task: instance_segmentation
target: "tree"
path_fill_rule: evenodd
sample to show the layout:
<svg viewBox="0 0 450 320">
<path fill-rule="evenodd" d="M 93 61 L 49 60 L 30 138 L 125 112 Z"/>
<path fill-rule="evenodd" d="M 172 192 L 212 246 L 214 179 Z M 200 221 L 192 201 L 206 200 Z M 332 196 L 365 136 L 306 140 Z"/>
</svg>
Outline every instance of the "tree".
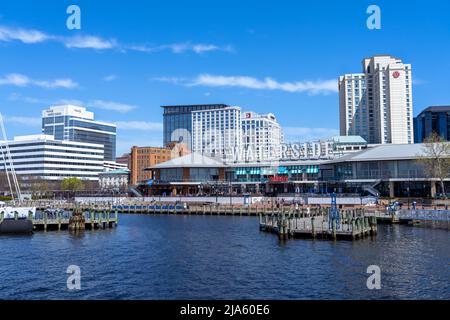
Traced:
<svg viewBox="0 0 450 320">
<path fill-rule="evenodd" d="M 450 143 L 446 141 L 440 136 L 437 133 L 433 132 L 431 136 L 424 141 L 423 149 L 423 153 L 419 161 L 421 162 L 424 168 L 426 175 L 431 178 L 435 178 L 439 179 L 440 184 L 444 198 L 447 199 L 446 193 L 445 191 L 444 180 L 450 176 Z"/>
<path fill-rule="evenodd" d="M 47 181 L 40 178 L 38 178 L 31 182 L 31 191 L 33 195 L 33 197 L 38 198 L 40 198 L 45 197 L 50 189 L 49 185 Z"/>
<path fill-rule="evenodd" d="M 62 190 L 70 191 L 74 193 L 78 191 L 80 191 L 84 190 L 84 185 L 83 181 L 78 178 L 74 177 L 70 178 L 65 178 L 62 182 L 61 186 Z"/>
</svg>

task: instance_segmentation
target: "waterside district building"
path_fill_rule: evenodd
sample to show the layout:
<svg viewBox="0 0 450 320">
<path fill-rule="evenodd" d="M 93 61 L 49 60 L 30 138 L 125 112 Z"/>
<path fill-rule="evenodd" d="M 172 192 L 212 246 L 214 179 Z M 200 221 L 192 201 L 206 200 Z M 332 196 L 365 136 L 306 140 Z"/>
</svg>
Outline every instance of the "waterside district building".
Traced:
<svg viewBox="0 0 450 320">
<path fill-rule="evenodd" d="M 329 159 L 303 160 L 256 163 L 227 163 L 195 153 L 159 164 L 153 166 L 148 169 L 152 171 L 155 178 L 151 186 L 147 186 L 147 192 L 154 195 L 169 194 L 197 195 L 202 193 L 227 195 L 228 194 L 253 194 L 270 195 L 304 193 L 327 193 L 335 191 L 340 193 L 367 194 L 395 197 L 419 196 L 428 197 L 433 197 L 440 191 L 437 179 L 427 177 L 421 163 L 417 160 L 423 155 L 423 144 L 404 144 L 400 145 L 384 144 L 349 153 Z M 450 178 L 444 183 L 450 185 Z"/>
</svg>

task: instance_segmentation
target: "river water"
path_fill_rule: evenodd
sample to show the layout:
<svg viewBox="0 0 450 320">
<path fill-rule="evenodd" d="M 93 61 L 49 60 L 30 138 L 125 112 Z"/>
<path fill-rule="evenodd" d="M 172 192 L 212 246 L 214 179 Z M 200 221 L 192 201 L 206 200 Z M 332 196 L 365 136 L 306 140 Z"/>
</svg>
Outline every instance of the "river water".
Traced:
<svg viewBox="0 0 450 320">
<path fill-rule="evenodd" d="M 0 236 L 0 299 L 450 299 L 450 231 L 406 226 L 378 225 L 378 237 L 355 241 L 289 240 L 281 243 L 275 235 L 259 232 L 257 217 L 121 215 L 118 228 L 108 230 L 86 231 L 77 235 L 64 231 L 37 232 L 31 236 Z M 378 265 L 381 270 L 381 290 L 369 290 L 366 286 L 368 265 Z M 68 290 L 67 285 L 69 264 L 79 266 L 81 271 L 81 290 Z"/>
</svg>

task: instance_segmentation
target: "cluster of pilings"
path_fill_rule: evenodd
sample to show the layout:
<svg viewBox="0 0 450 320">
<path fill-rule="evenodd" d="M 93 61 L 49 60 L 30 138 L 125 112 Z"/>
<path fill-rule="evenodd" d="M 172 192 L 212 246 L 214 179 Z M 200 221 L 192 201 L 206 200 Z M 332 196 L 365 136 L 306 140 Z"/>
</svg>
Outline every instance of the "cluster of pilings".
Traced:
<svg viewBox="0 0 450 320">
<path fill-rule="evenodd" d="M 260 214 L 260 230 L 274 233 L 278 235 L 280 239 L 297 238 L 328 239 L 336 240 L 341 239 L 353 240 L 362 238 L 369 235 L 377 235 L 377 224 L 376 217 L 365 215 L 364 209 L 343 210 L 336 218 L 330 218 L 330 208 L 311 208 L 308 210 L 303 209 L 282 211 L 277 213 Z"/>
<path fill-rule="evenodd" d="M 69 220 L 69 222 L 68 229 L 71 231 L 80 231 L 85 229 L 85 222 L 86 224 L 85 218 L 82 213 L 80 209 L 76 208 L 73 213 Z"/>
</svg>

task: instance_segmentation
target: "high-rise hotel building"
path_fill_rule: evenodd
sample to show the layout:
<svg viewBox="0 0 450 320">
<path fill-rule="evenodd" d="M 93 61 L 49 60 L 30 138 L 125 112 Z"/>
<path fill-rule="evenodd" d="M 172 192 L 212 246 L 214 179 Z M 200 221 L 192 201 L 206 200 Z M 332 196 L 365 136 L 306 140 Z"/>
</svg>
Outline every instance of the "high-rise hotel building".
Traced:
<svg viewBox="0 0 450 320">
<path fill-rule="evenodd" d="M 252 112 L 241 112 L 241 107 L 222 104 L 212 104 L 208 105 L 195 105 L 163 106 L 164 110 L 164 146 L 170 146 L 174 143 L 182 142 L 186 144 L 191 151 L 211 157 L 220 158 L 224 160 L 237 162 L 242 161 L 246 162 L 279 160 L 281 156 L 281 145 L 283 141 L 282 129 L 273 114 L 266 114 L 262 115 Z"/>
<path fill-rule="evenodd" d="M 413 125 L 413 111 L 411 65 L 405 64 L 399 59 L 386 55 L 381 55 L 363 59 L 363 73 L 355 74 L 347 74 L 339 78 L 340 114 L 340 135 L 359 135 L 372 144 L 383 144 L 387 143 L 400 144 L 409 144 L 414 142 Z"/>
<path fill-rule="evenodd" d="M 241 111 L 240 107 L 232 106 L 224 106 L 219 108 L 192 112 L 192 151 L 208 156 L 213 157 L 225 158 L 225 155 L 231 152 L 241 150 L 242 145 Z"/>
<path fill-rule="evenodd" d="M 267 114 L 259 114 L 252 112 L 245 112 L 242 118 L 242 126 L 243 144 L 246 152 L 244 159 L 248 161 L 254 161 L 258 162 L 265 161 L 278 161 L 281 157 L 281 151 L 283 140 L 283 135 L 281 127 L 277 121 L 275 115 L 271 113 Z"/>
<path fill-rule="evenodd" d="M 104 161 L 115 161 L 116 155 L 116 125 L 104 122 L 94 121 L 94 113 L 86 111 L 86 108 L 72 105 L 62 105 L 58 106 L 53 106 L 48 109 L 43 111 L 42 118 L 42 134 L 54 136 L 55 140 L 99 144 L 104 146 Z"/>
<path fill-rule="evenodd" d="M 192 112 L 199 111 L 203 111 L 219 109 L 227 107 L 227 105 L 221 104 L 211 104 L 207 105 L 177 105 L 161 106 L 164 110 L 163 117 L 163 143 L 166 148 L 173 143 L 184 143 L 191 151 L 192 147 Z"/>
</svg>

